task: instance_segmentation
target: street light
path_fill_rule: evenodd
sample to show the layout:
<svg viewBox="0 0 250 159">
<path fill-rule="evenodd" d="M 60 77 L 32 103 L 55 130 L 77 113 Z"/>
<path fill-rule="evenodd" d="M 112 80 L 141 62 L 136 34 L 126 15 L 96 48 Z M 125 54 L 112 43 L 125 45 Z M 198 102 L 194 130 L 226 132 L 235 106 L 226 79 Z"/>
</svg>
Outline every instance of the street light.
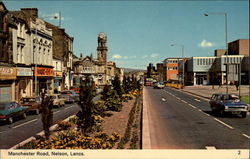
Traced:
<svg viewBox="0 0 250 159">
<path fill-rule="evenodd" d="M 183 68 L 182 73 L 182 85 L 184 86 L 185 85 L 184 74 L 184 65 L 185 67 L 184 62 L 184 45 L 180 44 L 171 44 L 171 46 L 178 46 L 176 45 L 181 46 L 182 50 L 182 60 L 183 64 L 182 65 L 183 67 L 182 70 Z"/>
<path fill-rule="evenodd" d="M 223 12 L 221 13 L 205 13 L 204 16 L 207 16 L 211 14 L 214 15 L 212 14 L 217 15 L 224 15 L 225 21 L 225 37 L 226 51 L 226 63 L 225 61 L 226 67 L 226 92 L 228 95 L 228 50 L 227 35 L 227 13 Z"/>
<path fill-rule="evenodd" d="M 35 63 L 35 73 L 37 72 L 37 65 L 38 61 L 37 60 L 38 50 L 38 46 L 35 47 L 35 52 L 34 52 L 36 56 L 36 62 L 34 59 L 35 59 L 33 54 L 33 62 Z M 38 33 L 37 26 L 37 17 L 35 20 L 35 40 L 36 38 L 35 43 L 36 41 L 35 46 L 38 42 L 38 36 L 37 31 Z M 36 73 L 35 76 L 35 93 L 36 97 L 38 95 L 37 88 L 37 78 Z M 44 19 L 49 18 L 58 19 L 58 16 L 48 16 L 44 17 L 40 17 L 40 19 L 44 21 Z"/>
</svg>

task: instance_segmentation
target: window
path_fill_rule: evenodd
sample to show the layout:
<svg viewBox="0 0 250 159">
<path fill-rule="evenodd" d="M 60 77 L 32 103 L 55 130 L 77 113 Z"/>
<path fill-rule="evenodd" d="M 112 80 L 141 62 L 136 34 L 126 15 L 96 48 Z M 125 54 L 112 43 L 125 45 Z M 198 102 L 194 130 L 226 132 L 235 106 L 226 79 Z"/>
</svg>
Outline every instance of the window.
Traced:
<svg viewBox="0 0 250 159">
<path fill-rule="evenodd" d="M 24 54 L 23 47 L 23 46 L 20 47 L 20 51 L 21 57 L 20 56 L 21 60 L 21 63 L 24 63 L 24 57 L 23 52 Z"/>
</svg>

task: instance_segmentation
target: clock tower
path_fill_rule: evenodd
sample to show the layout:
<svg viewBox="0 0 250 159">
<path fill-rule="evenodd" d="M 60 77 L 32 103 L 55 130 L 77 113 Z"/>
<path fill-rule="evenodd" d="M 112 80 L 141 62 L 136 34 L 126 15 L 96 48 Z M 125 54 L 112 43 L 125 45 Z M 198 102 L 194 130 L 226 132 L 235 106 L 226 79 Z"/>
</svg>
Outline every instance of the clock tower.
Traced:
<svg viewBox="0 0 250 159">
<path fill-rule="evenodd" d="M 97 60 L 102 63 L 106 63 L 107 61 L 107 52 L 108 50 L 106 45 L 107 41 L 107 35 L 106 37 L 105 33 L 101 32 L 100 34 L 99 32 L 98 39 L 97 56 Z"/>
</svg>

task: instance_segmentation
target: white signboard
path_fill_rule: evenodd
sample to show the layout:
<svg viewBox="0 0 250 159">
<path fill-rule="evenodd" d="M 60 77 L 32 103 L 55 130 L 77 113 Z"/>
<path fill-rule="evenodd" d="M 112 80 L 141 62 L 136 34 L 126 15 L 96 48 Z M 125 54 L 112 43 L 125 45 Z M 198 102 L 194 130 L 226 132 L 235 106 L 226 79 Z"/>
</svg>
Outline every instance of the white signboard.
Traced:
<svg viewBox="0 0 250 159">
<path fill-rule="evenodd" d="M 31 68 L 17 67 L 17 76 L 33 76 L 33 70 L 32 72 Z"/>
</svg>

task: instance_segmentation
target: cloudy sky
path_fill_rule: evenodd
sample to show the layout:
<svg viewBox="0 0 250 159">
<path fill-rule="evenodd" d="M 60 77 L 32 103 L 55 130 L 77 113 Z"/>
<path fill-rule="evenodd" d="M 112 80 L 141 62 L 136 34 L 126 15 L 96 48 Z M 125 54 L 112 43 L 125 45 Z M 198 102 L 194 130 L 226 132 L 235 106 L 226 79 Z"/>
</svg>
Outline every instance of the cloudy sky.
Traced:
<svg viewBox="0 0 250 159">
<path fill-rule="evenodd" d="M 166 57 L 181 57 L 181 49 L 180 45 L 171 46 L 171 44 L 179 44 L 184 45 L 185 57 L 200 56 L 212 56 L 215 49 L 221 49 L 225 48 L 225 22 L 223 14 L 210 14 L 204 17 L 204 13 L 227 13 L 228 17 L 228 42 L 240 39 L 249 39 L 249 2 L 246 0 L 235 1 L 231 0 L 208 0 L 204 1 L 200 0 L 180 1 L 163 0 L 159 1 L 121 1 L 117 0 L 107 1 L 95 1 L 77 0 L 75 1 L 61 0 L 42 1 L 24 0 L 20 1 L 16 0 L 9 0 L 4 2 L 8 10 L 17 10 L 30 7 L 39 9 L 39 16 L 56 25 L 58 21 L 46 18 L 51 15 L 56 15 L 61 11 L 62 19 L 62 26 L 68 34 L 74 37 L 74 52 L 78 57 L 82 52 L 84 56 L 92 53 L 96 58 L 97 36 L 100 32 L 106 32 L 108 39 L 108 56 L 109 60 L 115 61 L 119 67 L 136 68 L 145 69 L 149 62 L 155 63 L 163 61 Z"/>
</svg>

